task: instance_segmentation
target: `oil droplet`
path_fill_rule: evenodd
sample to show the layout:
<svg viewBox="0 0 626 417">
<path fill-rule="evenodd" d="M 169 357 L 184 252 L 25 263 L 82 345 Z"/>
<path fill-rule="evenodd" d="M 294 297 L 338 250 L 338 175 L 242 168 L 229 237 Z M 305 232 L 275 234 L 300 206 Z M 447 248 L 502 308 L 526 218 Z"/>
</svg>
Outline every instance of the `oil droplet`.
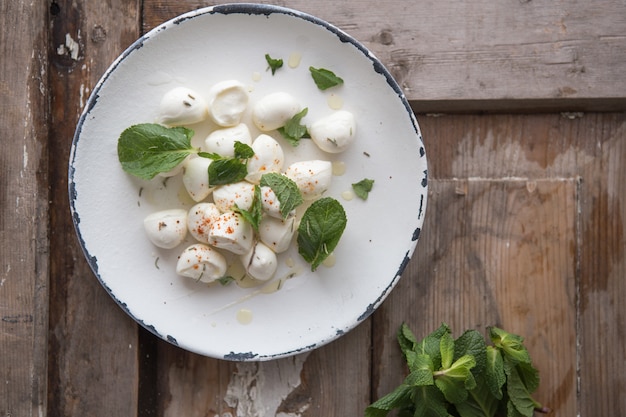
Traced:
<svg viewBox="0 0 626 417">
<path fill-rule="evenodd" d="M 345 162 L 341 161 L 333 161 L 332 164 L 332 174 L 336 176 L 340 176 L 345 174 L 346 170 Z"/>
<path fill-rule="evenodd" d="M 252 311 L 251 311 L 247 309 L 239 309 L 241 310 L 237 311 L 236 318 L 239 323 L 245 325 L 249 324 L 252 322 L 253 316 Z"/>
<path fill-rule="evenodd" d="M 285 264 L 289 267 L 292 268 L 295 266 L 295 262 L 293 258 L 290 257 L 285 260 Z"/>
<path fill-rule="evenodd" d="M 336 263 L 336 258 L 334 254 L 335 253 L 331 253 L 323 262 L 322 264 L 326 267 L 331 267 L 335 265 Z"/>
<path fill-rule="evenodd" d="M 339 95 L 332 93 L 327 97 L 327 103 L 330 108 L 334 110 L 338 110 L 342 108 L 343 106 L 343 100 Z"/>
<path fill-rule="evenodd" d="M 257 82 L 261 80 L 261 73 L 259 72 L 253 72 L 252 75 L 252 80 Z"/>
<path fill-rule="evenodd" d="M 288 59 L 288 66 L 293 69 L 294 68 L 298 67 L 301 61 L 301 54 L 298 52 L 292 52 Z"/>
<path fill-rule="evenodd" d="M 350 190 L 346 190 L 341 193 L 342 198 L 347 201 L 349 201 L 353 199 L 354 197 L 354 193 Z"/>
</svg>

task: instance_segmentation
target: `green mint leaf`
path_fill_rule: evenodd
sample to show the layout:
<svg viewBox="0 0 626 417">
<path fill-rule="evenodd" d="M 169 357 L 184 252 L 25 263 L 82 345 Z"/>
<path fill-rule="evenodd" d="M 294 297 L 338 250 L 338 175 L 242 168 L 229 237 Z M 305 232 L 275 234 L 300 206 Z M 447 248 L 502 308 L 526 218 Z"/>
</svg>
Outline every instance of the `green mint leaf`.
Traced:
<svg viewBox="0 0 626 417">
<path fill-rule="evenodd" d="M 236 280 L 231 276 L 225 276 L 218 279 L 217 280 L 220 284 L 224 286 L 229 284 L 233 281 Z"/>
<path fill-rule="evenodd" d="M 194 133 L 192 130 L 182 127 L 176 127 L 168 128 L 158 124 L 145 123 L 132 126 L 124 130 L 119 137 L 117 146 L 118 158 L 124 171 L 140 178 L 148 180 L 163 172 L 168 172 L 179 164 L 189 155 L 198 151 L 191 146 L 191 139 Z"/>
<path fill-rule="evenodd" d="M 465 401 L 455 404 L 455 407 L 460 417 L 494 417 L 498 411 L 499 405 L 499 401 L 492 395 L 483 378 L 478 377 L 476 381 L 478 385 L 473 390 L 468 391 L 469 395 Z"/>
<path fill-rule="evenodd" d="M 452 333 L 448 325 L 443 322 L 440 327 L 422 340 L 416 347 L 416 351 L 419 353 L 426 354 L 432 358 L 434 366 L 437 369 L 441 367 L 440 341 L 443 335 L 447 333 Z"/>
<path fill-rule="evenodd" d="M 503 398 L 502 388 L 506 381 L 506 376 L 504 370 L 503 359 L 500 351 L 492 346 L 486 346 L 485 382 L 493 396 L 499 400 Z"/>
<path fill-rule="evenodd" d="M 429 385 L 433 385 L 434 383 L 432 359 L 427 355 L 414 353 L 416 352 L 409 352 L 407 363 L 411 372 L 405 383 L 408 385 L 418 386 Z"/>
<path fill-rule="evenodd" d="M 468 390 L 475 388 L 476 383 L 471 370 L 475 365 L 475 359 L 470 355 L 464 355 L 456 361 L 448 368 L 434 373 L 435 379 L 435 384 L 442 392 L 445 396 L 446 400 L 454 404 L 459 403 L 466 400 L 468 395 Z"/>
<path fill-rule="evenodd" d="M 473 372 L 475 375 L 482 372 L 486 365 L 486 344 L 483 336 L 475 330 L 467 330 L 455 340 L 454 349 L 455 351 L 454 356 L 455 360 L 464 355 L 472 355 L 476 362 Z"/>
<path fill-rule="evenodd" d="M 361 199 L 366 200 L 370 191 L 373 189 L 374 180 L 370 179 L 364 179 L 360 181 L 351 185 L 356 195 Z"/>
<path fill-rule="evenodd" d="M 203 151 L 199 152 L 198 151 L 198 156 L 214 160 L 226 159 L 228 159 L 216 153 L 202 152 Z"/>
<path fill-rule="evenodd" d="M 283 218 L 286 218 L 291 211 L 303 203 L 303 199 L 296 183 L 292 180 L 284 175 L 277 173 L 270 173 L 262 175 L 260 182 L 260 186 L 266 186 L 272 189 L 280 204 L 280 211 Z"/>
<path fill-rule="evenodd" d="M 242 209 L 235 205 L 235 211 L 241 214 L 244 218 L 247 221 L 251 224 L 255 231 L 259 231 L 259 225 L 263 215 L 262 208 L 261 191 L 259 186 L 255 184 L 254 191 L 253 200 L 251 206 L 249 210 Z"/>
<path fill-rule="evenodd" d="M 413 390 L 412 387 L 402 384 L 401 384 L 388 394 L 382 397 L 370 405 L 365 410 L 365 417 L 385 417 L 391 410 L 399 408 L 406 408 L 412 405 L 411 395 Z"/>
<path fill-rule="evenodd" d="M 505 356 L 504 361 L 504 368 L 507 378 L 506 389 L 509 400 L 517 411 L 524 416 L 528 417 L 532 417 L 535 407 L 539 407 L 541 405 L 534 401 L 521 376 L 515 362 Z"/>
<path fill-rule="evenodd" d="M 442 393 L 434 386 L 422 386 L 414 390 L 413 397 L 415 406 L 414 417 L 450 417 L 448 412 L 446 400 Z"/>
<path fill-rule="evenodd" d="M 519 375 L 527 389 L 531 393 L 535 391 L 538 388 L 540 380 L 538 371 L 531 363 L 521 362 L 516 365 Z"/>
<path fill-rule="evenodd" d="M 208 169 L 209 183 L 212 186 L 223 185 L 237 182 L 245 179 L 247 172 L 246 164 L 238 159 L 230 158 L 228 159 L 223 159 L 215 160 L 209 165 Z"/>
<path fill-rule="evenodd" d="M 345 211 L 338 201 L 330 197 L 324 197 L 313 202 L 307 209 L 302 217 L 298 230 L 298 235 L 297 240 L 299 253 L 307 262 L 311 264 L 311 270 L 315 271 L 318 267 L 333 251 L 337 245 L 346 226 L 347 222 Z"/>
<path fill-rule="evenodd" d="M 400 346 L 401 350 L 405 356 L 405 359 L 408 352 L 413 352 L 417 344 L 417 340 L 415 336 L 406 323 L 402 323 L 402 324 L 398 330 L 397 335 L 397 340 Z"/>
<path fill-rule="evenodd" d="M 276 59 L 272 58 L 269 54 L 265 54 L 265 58 L 268 64 L 270 69 L 271 69 L 272 75 L 274 75 L 277 69 L 281 68 L 283 65 L 283 60 L 281 59 Z"/>
<path fill-rule="evenodd" d="M 315 83 L 320 90 L 325 90 L 332 87 L 343 84 L 343 79 L 335 75 L 332 71 L 322 68 L 315 68 L 311 66 L 309 69 L 312 77 Z"/>
<path fill-rule="evenodd" d="M 251 146 L 250 146 L 239 141 L 235 141 L 234 146 L 234 157 L 240 159 L 248 159 L 253 157 L 254 155 L 254 151 Z"/>
<path fill-rule="evenodd" d="M 284 126 L 278 128 L 279 133 L 293 146 L 298 146 L 299 142 L 301 138 L 309 138 L 310 136 L 306 127 L 300 123 L 302 119 L 308 112 L 308 108 L 304 108 L 303 110 L 296 114 L 290 119 L 286 122 Z"/>
<path fill-rule="evenodd" d="M 516 362 L 522 362 L 531 363 L 530 356 L 523 344 L 523 339 L 522 337 L 505 331 L 496 327 L 489 327 L 489 334 L 493 344 L 502 350 L 504 356 Z"/>
<path fill-rule="evenodd" d="M 441 364 L 442 369 L 448 369 L 452 364 L 454 357 L 454 341 L 450 333 L 444 333 L 440 340 Z"/>
<path fill-rule="evenodd" d="M 507 411 L 507 417 L 525 417 L 525 415 L 519 412 L 516 408 L 512 401 L 508 400 L 506 405 Z"/>
</svg>

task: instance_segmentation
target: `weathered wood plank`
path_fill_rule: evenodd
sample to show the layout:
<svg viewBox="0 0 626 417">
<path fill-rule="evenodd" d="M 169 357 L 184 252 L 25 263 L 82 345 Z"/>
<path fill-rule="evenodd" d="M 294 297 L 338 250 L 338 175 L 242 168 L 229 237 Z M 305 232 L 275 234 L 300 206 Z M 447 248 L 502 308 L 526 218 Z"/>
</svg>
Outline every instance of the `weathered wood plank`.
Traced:
<svg viewBox="0 0 626 417">
<path fill-rule="evenodd" d="M 486 335 L 486 326 L 494 325 L 525 337 L 525 343 L 541 376 L 541 385 L 535 396 L 539 401 L 552 408 L 555 416 L 575 416 L 577 409 L 576 384 L 577 370 L 576 331 L 576 293 L 575 288 L 576 262 L 577 180 L 470 180 L 430 180 L 430 206 L 416 255 L 409 265 L 398 286 L 374 317 L 374 327 L 379 333 L 375 339 L 373 382 L 377 397 L 389 392 L 402 381 L 405 371 L 394 334 L 402 322 L 406 322 L 421 339 L 444 322 L 451 326 L 455 338 L 467 329 L 475 329 Z M 442 224 L 452 225 L 443 229 Z"/>
<path fill-rule="evenodd" d="M 569 110 L 613 110 L 626 108 L 626 81 L 623 76 L 626 65 L 624 3 L 620 0 L 605 0 L 583 3 L 572 0 L 563 0 L 545 3 L 528 1 L 494 2 L 486 0 L 469 2 L 442 1 L 410 2 L 399 0 L 380 2 L 374 0 L 351 2 L 293 0 L 261 3 L 274 3 L 307 12 L 335 24 L 362 42 L 382 60 L 420 112 L 447 111 L 564 109 Z M 220 2 L 192 0 L 147 0 L 145 4 L 146 16 L 144 28 L 149 29 L 180 13 Z"/>
<path fill-rule="evenodd" d="M 370 386 L 369 382 L 371 322 L 367 320 L 352 332 L 333 342 L 314 351 L 272 361 L 237 363 L 203 357 L 180 349 L 160 341 L 158 364 L 157 409 L 156 416 L 187 416 L 228 415 L 252 417 L 275 416 L 362 415 L 370 400 Z"/>
<path fill-rule="evenodd" d="M 51 268 L 49 353 L 49 393 L 48 414 L 54 416 L 132 416 L 137 414 L 138 347 L 137 326 L 110 298 L 89 269 L 75 235 L 69 211 L 67 192 L 67 170 L 70 147 L 76 123 L 89 94 L 100 76 L 121 51 L 139 35 L 139 3 L 135 1 L 115 0 L 104 2 L 55 1 L 51 9 L 49 52 L 51 59 L 50 84 L 51 100 L 50 153 L 50 189 L 53 207 L 51 214 Z"/>
<path fill-rule="evenodd" d="M 580 379 L 581 407 L 580 416 L 626 415 L 626 333 L 626 309 L 623 304 L 626 299 L 626 196 L 626 115 L 621 115 L 621 123 L 611 125 L 599 123 L 585 140 L 587 152 L 595 157 L 582 167 L 582 180 L 580 236 L 582 244 L 580 267 L 580 358 L 581 364 Z"/>
<path fill-rule="evenodd" d="M 48 63 L 46 52 L 47 33 L 41 23 L 45 18 L 48 6 L 42 2 L 33 4 L 22 1 L 11 1 L 0 4 L 0 121 L 0 133 L 3 149 L 0 153 L 0 376 L 2 383 L 0 391 L 0 414 L 4 416 L 35 416 L 45 414 L 46 400 L 46 353 L 48 278 L 48 252 L 47 141 L 47 77 Z"/>
</svg>

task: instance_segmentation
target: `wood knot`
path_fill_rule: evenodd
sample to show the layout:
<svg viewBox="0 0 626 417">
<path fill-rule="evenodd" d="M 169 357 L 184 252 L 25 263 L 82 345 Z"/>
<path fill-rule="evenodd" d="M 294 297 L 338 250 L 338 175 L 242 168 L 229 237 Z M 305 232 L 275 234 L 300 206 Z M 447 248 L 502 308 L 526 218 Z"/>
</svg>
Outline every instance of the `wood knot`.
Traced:
<svg viewBox="0 0 626 417">
<path fill-rule="evenodd" d="M 92 30 L 91 34 L 91 38 L 92 42 L 97 43 L 95 44 L 102 42 L 106 39 L 107 35 L 106 30 L 100 25 L 95 25 Z"/>
<path fill-rule="evenodd" d="M 383 29 L 375 35 L 374 36 L 374 41 L 383 45 L 389 45 L 393 44 L 393 36 L 390 30 L 386 29 Z"/>
</svg>

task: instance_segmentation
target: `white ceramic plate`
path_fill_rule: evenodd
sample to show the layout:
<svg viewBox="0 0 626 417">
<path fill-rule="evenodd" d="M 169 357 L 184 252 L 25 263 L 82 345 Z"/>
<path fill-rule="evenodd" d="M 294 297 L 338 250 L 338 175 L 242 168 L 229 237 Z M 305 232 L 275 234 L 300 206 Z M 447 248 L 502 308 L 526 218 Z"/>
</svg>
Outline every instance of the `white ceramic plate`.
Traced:
<svg viewBox="0 0 626 417">
<path fill-rule="evenodd" d="M 355 39 L 320 19 L 282 7 L 253 4 L 233 4 L 201 9 L 180 16 L 147 33 L 127 49 L 109 68 L 91 94 L 76 130 L 69 166 L 69 189 L 71 209 L 78 237 L 91 268 L 106 290 L 132 318 L 156 335 L 187 350 L 207 356 L 232 360 L 267 360 L 307 351 L 332 341 L 357 326 L 379 306 L 397 282 L 416 245 L 425 214 L 427 194 L 427 162 L 419 127 L 401 90 L 381 63 Z M 175 86 L 185 85 L 203 94 L 216 82 L 234 78 L 249 86 L 251 103 L 270 92 L 288 91 L 310 109 L 304 123 L 332 112 L 338 102 L 357 117 L 357 138 L 348 151 L 331 157 L 317 151 L 309 139 L 296 148 L 284 145 L 288 161 L 325 158 L 345 167 L 345 173 L 335 176 L 328 194 L 341 202 L 348 216 L 347 227 L 334 253 L 335 265 L 319 267 L 313 274 L 295 249 L 281 256 L 277 278 L 296 272 L 277 292 L 269 288 L 241 288 L 235 285 L 209 287 L 175 275 L 176 259 L 184 245 L 174 250 L 160 250 L 150 243 L 143 231 L 143 217 L 159 209 L 191 206 L 179 179 L 142 181 L 123 172 L 117 158 L 117 141 L 121 131 L 134 124 L 155 121 L 161 95 Z M 309 66 L 327 68 L 345 80 L 342 86 L 321 92 L 310 79 Z M 365 178 L 375 179 L 374 187 L 367 200 L 344 198 L 353 183 Z M 268 70 L 265 55 L 284 59 L 285 65 L 273 77 Z M 210 126 L 196 124 L 194 142 L 208 133 Z M 301 57 L 294 69 L 288 65 L 289 58 Z"/>
</svg>

